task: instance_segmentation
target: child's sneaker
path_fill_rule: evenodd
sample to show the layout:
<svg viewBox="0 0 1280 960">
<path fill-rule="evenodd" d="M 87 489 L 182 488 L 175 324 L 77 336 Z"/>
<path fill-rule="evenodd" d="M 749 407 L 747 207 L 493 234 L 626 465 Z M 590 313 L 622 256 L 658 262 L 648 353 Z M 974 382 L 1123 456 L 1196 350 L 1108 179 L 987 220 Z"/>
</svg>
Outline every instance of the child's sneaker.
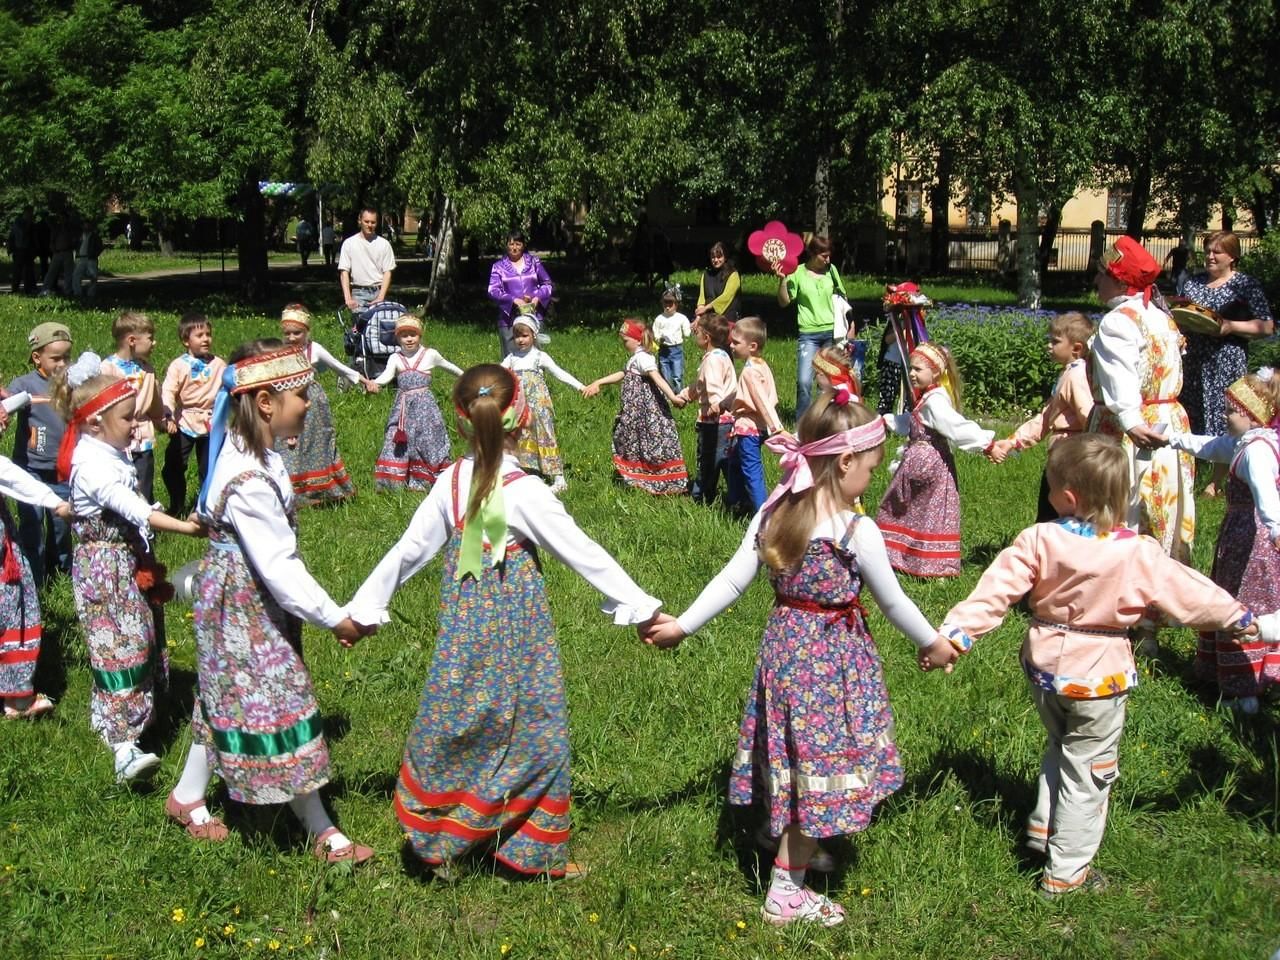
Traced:
<svg viewBox="0 0 1280 960">
<path fill-rule="evenodd" d="M 793 889 L 786 893 L 776 893 L 772 891 L 767 895 L 761 910 L 762 919 L 775 926 L 783 926 L 795 922 L 817 923 L 825 927 L 832 927 L 845 922 L 844 908 L 824 895 L 819 894 L 807 887 Z"/>
<path fill-rule="evenodd" d="M 149 777 L 160 764 L 160 758 L 155 754 L 141 750 L 136 744 L 128 744 L 121 749 L 117 749 L 115 761 L 115 771 L 117 783 L 123 784 L 132 781 Z"/>
<path fill-rule="evenodd" d="M 835 858 L 830 853 L 819 846 L 815 850 L 808 863 L 806 869 L 826 874 L 833 873 L 836 868 Z M 755 833 L 755 840 L 758 846 L 767 851 L 776 854 L 779 845 L 778 838 L 773 837 L 766 826 L 762 824 Z"/>
<path fill-rule="evenodd" d="M 1101 892 L 1107 889 L 1109 885 L 1109 880 L 1102 872 L 1093 867 L 1089 867 L 1085 879 L 1078 885 L 1064 889 L 1052 889 L 1042 884 L 1039 892 L 1041 897 L 1047 900 L 1053 900 L 1060 896 L 1080 891 Z"/>
</svg>

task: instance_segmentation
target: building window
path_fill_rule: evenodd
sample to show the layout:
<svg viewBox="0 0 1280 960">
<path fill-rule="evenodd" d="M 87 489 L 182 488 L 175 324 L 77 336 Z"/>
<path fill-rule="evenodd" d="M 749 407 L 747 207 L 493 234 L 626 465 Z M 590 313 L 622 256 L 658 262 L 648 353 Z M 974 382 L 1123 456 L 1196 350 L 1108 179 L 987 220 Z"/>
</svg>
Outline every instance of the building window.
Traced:
<svg viewBox="0 0 1280 960">
<path fill-rule="evenodd" d="M 922 181 L 898 181 L 896 189 L 896 215 L 898 219 L 906 219 L 919 218 L 923 216 L 924 202 L 924 187 Z"/>
<path fill-rule="evenodd" d="M 1127 183 L 1115 185 L 1108 189 L 1107 198 L 1106 227 L 1110 229 L 1125 229 L 1128 225 L 1129 212 L 1132 196 L 1131 185 Z"/>
</svg>

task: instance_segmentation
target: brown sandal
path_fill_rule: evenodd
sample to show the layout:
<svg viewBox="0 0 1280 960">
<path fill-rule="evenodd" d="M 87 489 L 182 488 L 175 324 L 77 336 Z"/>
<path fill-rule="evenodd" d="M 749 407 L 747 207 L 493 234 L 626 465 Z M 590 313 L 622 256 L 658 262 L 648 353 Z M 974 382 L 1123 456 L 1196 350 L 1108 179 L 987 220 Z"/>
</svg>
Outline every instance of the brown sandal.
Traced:
<svg viewBox="0 0 1280 960">
<path fill-rule="evenodd" d="M 337 827 L 330 827 L 324 831 L 317 837 L 313 851 L 316 858 L 327 863 L 337 863 L 349 860 L 355 864 L 361 864 L 375 856 L 372 848 L 351 841 L 348 846 L 335 850 L 331 849 L 326 842 L 334 834 L 339 832 Z"/>
<path fill-rule="evenodd" d="M 201 798 L 196 801 L 186 804 L 179 803 L 172 792 L 165 801 L 164 809 L 167 817 L 183 827 L 190 836 L 197 840 L 213 842 L 222 842 L 229 838 L 229 830 L 222 820 L 211 815 L 210 820 L 203 824 L 195 824 L 190 815 L 192 811 L 206 805 L 205 799 Z"/>
</svg>

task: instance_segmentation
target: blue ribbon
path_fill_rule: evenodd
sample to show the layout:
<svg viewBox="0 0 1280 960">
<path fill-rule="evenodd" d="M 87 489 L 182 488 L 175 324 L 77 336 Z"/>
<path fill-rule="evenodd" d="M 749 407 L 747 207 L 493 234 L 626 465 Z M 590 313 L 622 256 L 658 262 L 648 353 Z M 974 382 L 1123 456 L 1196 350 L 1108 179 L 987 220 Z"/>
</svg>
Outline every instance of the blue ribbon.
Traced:
<svg viewBox="0 0 1280 960">
<path fill-rule="evenodd" d="M 208 469 L 198 497 L 197 512 L 202 516 L 208 516 L 208 496 L 217 461 L 226 437 L 226 428 L 229 417 L 232 393 L 235 383 L 235 367 L 229 365 L 223 373 L 221 388 L 216 398 L 210 423 Z"/>
</svg>

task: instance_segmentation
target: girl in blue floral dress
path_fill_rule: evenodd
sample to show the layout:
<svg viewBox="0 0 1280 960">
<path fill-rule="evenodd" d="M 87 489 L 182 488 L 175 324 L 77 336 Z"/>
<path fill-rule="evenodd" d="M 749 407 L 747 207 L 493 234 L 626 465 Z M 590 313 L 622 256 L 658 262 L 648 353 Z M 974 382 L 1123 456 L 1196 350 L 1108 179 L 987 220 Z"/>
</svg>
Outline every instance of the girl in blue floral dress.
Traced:
<svg viewBox="0 0 1280 960">
<path fill-rule="evenodd" d="M 866 827 L 877 804 L 903 784 L 893 733 L 893 722 L 879 658 L 859 597 L 865 581 L 886 617 L 935 663 L 947 666 L 955 655 L 902 591 L 889 564 L 883 538 L 873 520 L 853 510 L 883 454 L 884 422 L 845 393 L 824 392 L 801 417 L 797 438 L 777 435 L 767 444 L 782 456 L 784 479 L 753 520 L 736 554 L 683 615 L 676 619 L 660 616 L 645 638 L 656 646 L 673 646 L 735 602 L 764 564 L 775 592 L 741 726 L 729 787 L 729 803 L 746 806 L 760 801 L 766 811 L 768 833 L 780 840 L 761 917 L 778 926 L 801 920 L 831 927 L 844 921 L 844 909 L 803 882 L 820 839 L 856 833 Z"/>
</svg>

